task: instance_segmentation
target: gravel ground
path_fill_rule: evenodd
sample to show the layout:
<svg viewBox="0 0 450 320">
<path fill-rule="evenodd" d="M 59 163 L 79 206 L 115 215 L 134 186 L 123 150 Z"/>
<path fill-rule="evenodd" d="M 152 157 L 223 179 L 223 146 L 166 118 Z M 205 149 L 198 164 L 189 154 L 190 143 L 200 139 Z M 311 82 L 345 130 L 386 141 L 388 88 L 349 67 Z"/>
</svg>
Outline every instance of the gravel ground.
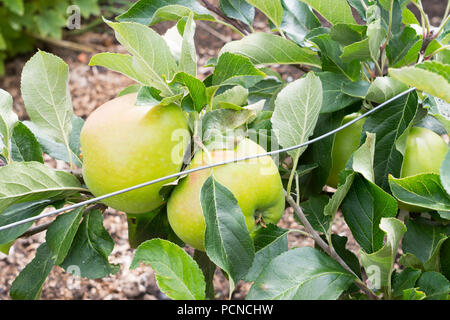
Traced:
<svg viewBox="0 0 450 320">
<path fill-rule="evenodd" d="M 120 265 L 120 271 L 111 277 L 95 280 L 75 278 L 58 267 L 54 267 L 42 290 L 42 299 L 82 299 L 97 300 L 138 299 L 151 300 L 168 298 L 157 288 L 154 274 L 150 267 L 142 266 L 134 270 L 129 270 L 134 251 L 128 244 L 126 217 L 123 213 L 108 209 L 105 213 L 105 226 L 115 240 L 115 247 L 109 262 Z M 122 89 L 134 82 L 121 75 L 99 67 L 91 67 L 87 65 L 91 55 L 83 53 L 78 54 L 66 49 L 51 47 L 41 44 L 40 48 L 54 53 L 66 61 L 70 69 L 70 87 L 75 113 L 79 116 L 85 118 L 97 107 L 116 96 Z M 45 239 L 45 234 L 41 233 L 31 237 L 17 240 L 7 257 L 0 252 L 0 300 L 10 299 L 8 292 L 12 282 L 19 273 L 33 258 L 37 248 Z M 221 28 L 202 21 L 198 26 L 196 34 L 199 57 L 199 66 L 204 65 L 209 58 L 215 56 L 224 42 L 229 41 L 234 37 L 228 29 Z M 22 56 L 10 61 L 6 67 L 6 77 L 0 79 L 0 87 L 11 93 L 14 98 L 14 109 L 22 120 L 27 118 L 20 95 L 20 75 L 24 64 L 31 56 Z M 123 48 L 116 43 L 111 30 L 102 29 L 67 39 L 93 47 L 99 51 L 124 52 Z M 333 229 L 335 233 L 349 237 L 347 248 L 358 253 L 359 247 L 350 234 L 342 216 L 338 213 Z M 423 0 L 429 12 L 437 13 L 431 20 L 433 25 L 438 25 L 446 1 L 434 0 Z M 223 275 L 217 270 L 214 281 L 217 299 L 226 299 L 228 295 L 228 284 Z M 313 246 L 312 240 L 295 233 L 289 233 L 289 243 L 291 247 Z M 292 209 L 288 208 L 279 225 L 285 228 L 303 228 L 296 223 L 293 217 Z M 297 79 L 301 74 L 300 70 L 285 66 L 275 67 L 287 79 Z M 243 299 L 249 288 L 248 284 L 239 283 L 233 297 L 235 299 Z M 65 164 L 59 161 L 47 159 L 49 166 L 64 170 Z M 204 78 L 209 74 L 210 69 L 199 67 L 199 77 Z M 259 18 L 255 25 L 256 29 L 263 29 L 266 23 Z M 156 30 L 161 33 L 171 24 L 159 24 Z M 38 224 L 48 222 L 48 219 L 44 219 Z"/>
</svg>

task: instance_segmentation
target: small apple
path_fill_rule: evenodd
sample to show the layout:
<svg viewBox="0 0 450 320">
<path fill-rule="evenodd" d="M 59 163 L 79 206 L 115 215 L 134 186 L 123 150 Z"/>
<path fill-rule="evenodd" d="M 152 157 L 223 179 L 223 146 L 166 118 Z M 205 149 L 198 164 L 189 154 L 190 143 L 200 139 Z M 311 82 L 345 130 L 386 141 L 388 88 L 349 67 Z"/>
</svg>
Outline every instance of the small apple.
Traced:
<svg viewBox="0 0 450 320">
<path fill-rule="evenodd" d="M 343 129 L 335 134 L 332 150 L 332 165 L 329 176 L 326 183 L 329 186 L 336 188 L 339 182 L 339 172 L 344 169 L 346 164 L 350 158 L 354 151 L 356 151 L 360 145 L 361 136 L 365 118 L 364 118 Z M 357 112 L 348 115 L 343 118 L 341 125 L 345 124 L 361 115 L 361 113 Z"/>
<path fill-rule="evenodd" d="M 116 98 L 102 105 L 89 116 L 82 130 L 80 139 L 81 143 L 83 163 L 83 176 L 86 184 L 91 192 L 97 197 L 106 194 L 178 172 L 181 168 L 184 154 L 190 139 L 187 118 L 179 106 L 174 104 L 163 106 L 135 106 L 137 94 L 133 93 Z M 171 181 L 169 180 L 106 199 L 104 203 L 118 210 L 133 214 L 146 213 L 159 207 L 164 201 L 159 193 L 161 186 Z"/>
<path fill-rule="evenodd" d="M 407 140 L 404 157 L 402 165 L 400 177 L 402 178 L 424 173 L 434 173 L 439 174 L 440 166 L 448 151 L 448 146 L 441 136 L 429 129 L 418 127 L 412 127 L 408 135 Z"/>
<path fill-rule="evenodd" d="M 261 158 L 231 163 L 213 168 L 214 178 L 233 193 L 244 216 L 249 233 L 255 231 L 259 220 L 263 219 L 264 223 L 277 223 L 283 214 L 285 206 L 285 201 L 282 183 L 277 167 L 272 158 L 267 156 Z M 170 225 L 179 238 L 196 249 L 204 250 L 204 244 L 205 222 L 200 200 L 201 189 L 205 181 L 211 174 L 211 170 L 203 170 L 191 173 L 175 187 L 168 201 L 167 212 Z M 264 148 L 249 139 L 242 139 L 234 149 L 218 149 L 210 152 L 210 160 L 204 151 L 197 152 L 189 167 L 193 168 L 206 165 L 211 161 L 215 163 L 265 152 Z"/>
<path fill-rule="evenodd" d="M 432 130 L 420 127 L 412 127 L 408 135 L 406 145 L 401 171 L 400 177 L 403 178 L 424 173 L 434 173 L 439 174 L 441 164 L 445 157 L 448 151 L 448 146 L 441 136 L 432 131 Z M 421 207 L 409 205 L 399 201 L 399 208 L 414 212 L 423 212 L 430 211 L 429 209 Z"/>
</svg>

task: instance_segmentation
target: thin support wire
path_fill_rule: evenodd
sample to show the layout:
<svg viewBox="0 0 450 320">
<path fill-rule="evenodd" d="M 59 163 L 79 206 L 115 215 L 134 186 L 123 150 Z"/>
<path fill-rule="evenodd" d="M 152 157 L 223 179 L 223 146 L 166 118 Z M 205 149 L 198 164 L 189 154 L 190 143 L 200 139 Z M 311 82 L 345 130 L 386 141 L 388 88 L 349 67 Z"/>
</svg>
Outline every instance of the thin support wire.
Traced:
<svg viewBox="0 0 450 320">
<path fill-rule="evenodd" d="M 18 221 L 4 226 L 0 226 L 0 232 L 26 223 L 35 221 L 46 217 L 55 215 L 69 211 L 84 206 L 98 202 L 108 198 L 132 191 L 138 189 L 154 184 L 195 172 L 236 162 L 249 160 L 272 155 L 293 150 L 307 146 L 330 136 L 340 131 L 367 116 L 377 111 L 393 101 L 417 89 L 413 87 L 397 95 L 354 119 L 339 127 L 320 136 L 298 145 L 293 146 L 264 153 L 252 155 L 236 159 L 228 160 L 191 169 L 186 170 L 153 180 L 107 194 L 59 209 L 36 216 Z"/>
</svg>

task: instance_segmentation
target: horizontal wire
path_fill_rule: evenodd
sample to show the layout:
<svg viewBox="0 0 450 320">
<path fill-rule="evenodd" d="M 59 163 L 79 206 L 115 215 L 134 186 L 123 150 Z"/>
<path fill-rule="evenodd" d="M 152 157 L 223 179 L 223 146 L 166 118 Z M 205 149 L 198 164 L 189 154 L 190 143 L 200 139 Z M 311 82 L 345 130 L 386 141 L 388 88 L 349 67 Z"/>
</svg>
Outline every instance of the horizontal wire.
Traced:
<svg viewBox="0 0 450 320">
<path fill-rule="evenodd" d="M 384 102 L 363 114 L 341 126 L 320 136 L 298 145 L 272 151 L 248 156 L 236 159 L 228 160 L 195 168 L 182 171 L 160 178 L 146 182 L 110 193 L 59 209 L 33 217 L 21 220 L 4 226 L 0 226 L 0 231 L 6 230 L 26 223 L 31 222 L 50 216 L 62 213 L 84 206 L 98 202 L 108 198 L 132 191 L 141 188 L 164 181 L 179 177 L 183 175 L 232 163 L 236 162 L 249 160 L 272 155 L 279 153 L 291 151 L 303 147 L 321 140 L 332 135 L 375 112 L 391 102 L 417 89 L 413 87 L 403 92 Z"/>
</svg>

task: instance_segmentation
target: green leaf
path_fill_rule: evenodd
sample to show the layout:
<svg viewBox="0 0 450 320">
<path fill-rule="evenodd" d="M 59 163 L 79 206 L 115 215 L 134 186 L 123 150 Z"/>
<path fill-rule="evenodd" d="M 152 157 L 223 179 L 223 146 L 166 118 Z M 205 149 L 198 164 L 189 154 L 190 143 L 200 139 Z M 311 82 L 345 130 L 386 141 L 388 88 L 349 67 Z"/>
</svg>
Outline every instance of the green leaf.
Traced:
<svg viewBox="0 0 450 320">
<path fill-rule="evenodd" d="M 206 286 L 204 276 L 201 270 L 195 261 L 181 248 L 170 241 L 159 239 L 152 239 L 141 244 L 137 249 L 130 267 L 130 269 L 134 269 L 138 267 L 141 262 L 149 264 L 155 272 L 158 286 L 169 298 L 176 300 L 203 300 L 205 297 L 205 290 Z"/>
<path fill-rule="evenodd" d="M 356 42 L 344 47 L 342 53 L 340 57 L 344 63 L 352 62 L 352 61 L 356 60 L 363 61 L 368 60 L 371 58 L 370 47 L 370 42 L 368 38 L 365 39 L 357 42 Z"/>
<path fill-rule="evenodd" d="M 255 15 L 255 8 L 244 0 L 219 0 L 220 8 L 225 15 L 232 18 L 239 20 L 248 25 L 252 25 Z"/>
<path fill-rule="evenodd" d="M 116 18 L 119 21 L 124 21 L 137 22 L 146 25 L 153 25 L 162 21 L 176 21 L 185 16 L 189 16 L 190 12 L 194 12 L 194 19 L 199 20 L 205 20 L 214 21 L 215 19 L 209 12 L 207 9 L 202 6 L 195 0 L 140 0 L 133 5 L 129 10 Z"/>
<path fill-rule="evenodd" d="M 420 276 L 422 272 L 419 270 L 408 267 L 399 273 L 393 273 L 392 278 L 392 284 L 393 296 L 396 297 L 402 296 L 404 290 L 411 289 L 415 288 L 416 281 Z M 407 233 L 409 230 L 407 226 Z"/>
<path fill-rule="evenodd" d="M 72 129 L 72 119 L 73 113 L 71 97 L 69 91 L 68 85 L 69 77 L 69 70 L 67 64 L 61 59 L 49 53 L 39 51 L 26 63 L 23 69 L 21 79 L 21 90 L 26 110 L 32 121 L 41 131 L 58 143 L 63 143 L 66 148 L 66 151 L 70 158 L 69 135 Z M 36 83 L 36 79 L 42 80 Z"/>
<path fill-rule="evenodd" d="M 368 90 L 365 99 L 378 103 L 381 103 L 392 98 L 398 94 L 408 89 L 406 85 L 401 82 L 390 77 L 384 76 L 386 77 L 377 77 L 371 84 Z"/>
<path fill-rule="evenodd" d="M 368 44 L 370 53 L 370 55 L 374 61 L 378 61 L 380 57 L 380 49 L 381 45 L 386 37 L 386 32 L 382 26 L 381 19 L 377 18 L 369 23 L 367 29 Z"/>
<path fill-rule="evenodd" d="M 412 254 L 420 260 L 426 271 L 440 271 L 440 257 L 439 253 L 442 245 L 448 238 L 447 234 L 450 233 L 450 229 L 438 225 L 434 225 L 427 220 L 422 218 L 413 220 L 409 219 L 406 224 L 407 230 L 402 243 L 402 248 L 403 252 Z"/>
<path fill-rule="evenodd" d="M 279 255 L 268 264 L 260 275 L 255 281 L 246 299 L 249 300 L 329 300 L 336 299 L 352 284 L 354 277 L 344 269 L 334 260 L 325 254 L 316 249 L 307 247 L 293 249 Z"/>
<path fill-rule="evenodd" d="M 14 161 L 26 162 L 33 161 L 44 163 L 41 146 L 34 135 L 27 127 L 27 126 L 20 122 L 19 122 L 14 126 L 13 133 L 11 139 L 11 156 Z"/>
<path fill-rule="evenodd" d="M 178 67 L 175 60 L 172 56 L 169 48 L 164 39 L 152 29 L 138 23 L 128 22 L 117 23 L 105 21 L 115 32 L 117 40 L 133 55 L 132 64 L 133 69 L 138 70 L 140 76 L 144 82 L 143 84 L 159 89 L 164 95 L 169 96 L 173 94 L 166 81 L 172 79 Z"/>
<path fill-rule="evenodd" d="M 351 251 L 346 248 L 347 243 L 348 239 L 344 236 L 340 236 L 336 234 L 331 234 L 331 238 L 333 246 L 337 253 L 351 269 L 360 279 L 361 277 L 361 268 L 358 257 Z"/>
<path fill-rule="evenodd" d="M 0 88 L 0 153 L 4 158 L 8 160 L 10 159 L 11 145 L 11 135 L 12 137 L 14 127 L 18 120 L 18 116 L 14 113 L 12 108 L 13 104 L 13 100 L 10 94 L 4 90 Z"/>
<path fill-rule="evenodd" d="M 302 64 L 320 68 L 320 62 L 316 53 L 308 48 L 302 48 L 300 47 L 292 41 L 283 38 L 279 36 L 267 33 L 257 32 L 249 35 L 239 40 L 227 43 L 221 50 L 219 54 L 221 55 L 227 52 L 243 55 L 249 57 L 252 62 L 258 65 L 281 64 Z M 283 47 L 283 50 L 278 49 Z"/>
<path fill-rule="evenodd" d="M 236 54 L 226 52 L 220 55 L 218 62 L 214 70 L 212 81 L 212 86 L 239 85 L 245 88 L 248 88 L 253 86 L 264 78 L 265 74 L 256 68 L 252 63 L 249 58 Z"/>
<path fill-rule="evenodd" d="M 339 42 L 343 46 L 348 46 L 354 43 L 359 42 L 363 40 L 367 30 L 367 27 L 356 24 L 336 24 L 330 28 L 330 32 L 329 33 L 332 40 Z"/>
<path fill-rule="evenodd" d="M 256 280 L 256 279 L 267 265 L 276 257 L 284 252 L 288 251 L 288 230 L 282 229 L 270 223 L 266 228 L 259 228 L 253 235 L 254 242 L 256 253 L 252 266 L 245 278 L 245 280 L 251 282 Z"/>
<path fill-rule="evenodd" d="M 422 291 L 419 290 L 415 288 L 409 288 L 411 289 L 407 289 L 403 290 L 403 293 L 402 300 L 423 300 L 426 296 L 426 294 Z"/>
<path fill-rule="evenodd" d="M 378 251 L 383 246 L 384 233 L 379 226 L 382 218 L 395 217 L 397 213 L 397 201 L 375 184 L 365 179 L 358 173 L 354 178 L 353 182 L 343 202 L 341 207 L 345 220 L 349 227 L 355 239 L 361 246 L 365 252 L 370 253 Z"/>
<path fill-rule="evenodd" d="M 214 96 L 212 101 L 213 109 L 218 109 L 224 107 L 228 104 L 230 104 L 241 107 L 247 103 L 248 93 L 248 89 L 244 88 L 241 86 L 234 86 L 234 87 Z"/>
<path fill-rule="evenodd" d="M 449 150 L 446 155 L 446 156 L 441 164 L 440 171 L 440 177 L 441 183 L 444 188 L 450 196 L 450 150 Z"/>
<path fill-rule="evenodd" d="M 187 87 L 189 91 L 189 95 L 194 103 L 195 109 L 199 113 L 207 103 L 206 88 L 203 82 L 191 75 L 184 72 L 178 72 L 175 76 L 172 83 L 179 83 Z"/>
<path fill-rule="evenodd" d="M 52 204 L 52 200 L 42 200 L 42 201 L 22 203 L 13 205 L 9 207 L 0 214 L 0 226 L 4 226 L 22 220 L 39 215 L 46 207 Z M 1 231 L 0 232 L 0 244 L 5 244 L 15 240 L 28 230 L 34 222 L 29 222 L 18 226 Z"/>
<path fill-rule="evenodd" d="M 205 252 L 197 250 L 195 250 L 193 257 L 195 261 L 199 266 L 203 273 L 205 280 L 206 284 L 205 297 L 206 299 L 215 300 L 214 283 L 214 275 L 217 267 L 209 258 Z"/>
<path fill-rule="evenodd" d="M 435 61 L 426 61 L 424 62 L 416 65 L 416 67 L 421 69 L 430 71 L 435 73 L 438 74 L 444 78 L 449 82 L 450 80 L 450 65 L 448 65 Z"/>
<path fill-rule="evenodd" d="M 393 218 L 382 218 L 379 225 L 379 228 L 386 233 L 387 237 L 384 246 L 380 249 L 371 253 L 367 253 L 363 250 L 360 251 L 361 259 L 362 264 L 367 271 L 375 266 L 375 267 L 379 268 L 379 283 L 374 284 L 376 287 L 381 288 L 390 287 L 390 282 L 398 247 L 401 240 L 406 231 L 406 227 L 400 220 Z"/>
<path fill-rule="evenodd" d="M 370 6 L 369 5 L 368 0 L 348 0 L 349 4 L 357 11 L 363 21 L 367 20 L 366 19 L 366 7 Z"/>
<path fill-rule="evenodd" d="M 59 143 L 54 140 L 43 132 L 32 122 L 24 121 L 23 124 L 32 132 L 39 143 L 41 147 L 43 152 L 52 157 L 56 159 L 66 161 L 64 162 L 70 163 L 70 157 L 68 153 L 67 148 L 63 143 Z M 76 146 L 76 136 L 79 140 L 79 131 L 81 128 L 79 127 L 81 118 L 77 121 L 75 117 L 72 120 L 72 130 L 69 136 L 69 148 L 71 153 L 71 157 L 74 165 L 81 167 L 82 165 L 80 150 L 73 150 L 70 148 Z"/>
<path fill-rule="evenodd" d="M 393 195 L 399 200 L 405 203 L 418 206 L 423 208 L 427 208 L 431 210 L 444 211 L 450 211 L 450 196 L 441 184 L 439 175 L 431 173 L 427 173 L 398 179 L 390 175 L 389 178 L 390 187 Z"/>
<path fill-rule="evenodd" d="M 339 185 L 336 191 L 332 196 L 328 203 L 324 208 L 324 215 L 334 217 L 339 208 L 346 196 L 353 182 L 356 173 L 352 173 L 347 176 L 345 181 L 344 183 Z M 332 217 L 331 221 L 335 220 Z"/>
<path fill-rule="evenodd" d="M 145 85 L 148 82 L 144 75 L 134 68 L 133 64 L 134 58 L 130 55 L 117 53 L 103 52 L 93 56 L 88 64 L 91 66 L 100 66 L 105 67 L 109 69 L 123 74 L 127 76 L 133 80 Z"/>
<path fill-rule="evenodd" d="M 363 145 L 360 146 L 354 153 L 352 157 L 352 169 L 356 172 L 361 174 L 369 181 L 373 183 L 375 182 L 373 167 L 374 152 L 375 150 L 376 135 L 368 132 L 366 132 L 366 139 Z"/>
<path fill-rule="evenodd" d="M 60 39 L 62 36 L 62 28 L 66 26 L 66 20 L 63 15 L 59 14 L 61 13 L 54 9 L 40 11 L 40 14 L 33 16 L 33 20 L 39 31 L 39 34 L 43 36 L 48 36 L 54 38 Z"/>
<path fill-rule="evenodd" d="M 353 17 L 350 7 L 346 0 L 301 0 L 308 4 L 321 14 L 322 16 L 332 24 L 344 23 L 349 24 L 357 24 Z"/>
<path fill-rule="evenodd" d="M 96 15 L 96 16 L 100 15 L 100 8 L 97 0 L 74 0 L 74 4 L 80 7 L 81 13 L 84 18 L 88 18 L 92 15 Z"/>
<path fill-rule="evenodd" d="M 218 109 L 206 113 L 202 119 L 202 138 L 205 144 L 216 138 L 220 138 L 230 132 L 234 129 L 238 128 L 248 123 L 255 118 L 253 112 L 247 109 L 238 110 L 228 109 Z"/>
<path fill-rule="evenodd" d="M 442 274 L 448 279 L 450 278 L 450 239 L 447 239 L 442 245 L 440 251 L 440 269 Z"/>
<path fill-rule="evenodd" d="M 193 12 L 188 17 L 184 28 L 183 37 L 179 62 L 179 67 L 180 71 L 184 72 L 191 75 L 195 77 L 197 74 L 197 57 L 194 39 L 196 27 L 195 23 L 193 19 Z"/>
<path fill-rule="evenodd" d="M 375 180 L 376 184 L 386 191 L 389 191 L 388 174 L 396 176 L 400 176 L 401 165 L 403 161 L 403 157 L 396 147 L 396 143 L 402 135 L 409 127 L 414 119 L 418 105 L 417 96 L 416 92 L 411 92 L 391 102 L 384 108 L 370 115 L 365 122 L 363 128 L 363 132 L 370 132 L 376 134 L 376 138 L 374 162 L 374 166 Z M 362 138 L 365 139 L 365 133 Z"/>
<path fill-rule="evenodd" d="M 231 288 L 230 293 L 234 290 L 234 286 L 239 280 L 243 279 L 252 265 L 255 254 L 253 243 L 248 231 L 243 214 L 237 203 L 237 201 L 231 192 L 210 176 L 202 186 L 200 199 L 206 225 L 205 238 L 205 246 L 207 254 L 212 261 L 229 275 Z"/>
<path fill-rule="evenodd" d="M 399 264 L 404 266 L 407 267 L 424 271 L 425 269 L 423 265 L 419 259 L 412 254 L 410 253 L 406 253 L 401 256 L 399 260 Z"/>
<path fill-rule="evenodd" d="M 402 60 L 408 53 L 415 44 L 420 41 L 420 36 L 417 34 L 415 29 L 410 27 L 405 27 L 401 33 L 393 38 L 388 44 L 386 48 L 386 53 L 389 60 L 389 64 L 392 66 L 396 65 L 397 63 L 401 63 Z"/>
<path fill-rule="evenodd" d="M 154 88 L 145 86 L 144 87 L 140 87 L 140 88 L 137 94 L 136 99 L 135 105 L 138 106 L 155 106 L 160 104 L 162 99 L 160 95 L 160 91 Z"/>
<path fill-rule="evenodd" d="M 303 210 L 306 217 L 312 226 L 314 230 L 327 235 L 331 220 L 331 216 L 325 214 L 324 208 L 329 203 L 329 197 L 325 195 L 318 195 L 310 198 L 306 201 L 301 203 L 300 205 Z"/>
<path fill-rule="evenodd" d="M 418 288 L 426 293 L 426 300 L 447 300 L 448 295 L 450 291 L 450 281 L 441 274 L 436 272 L 429 271 L 431 272 L 424 272 L 417 282 Z"/>
<path fill-rule="evenodd" d="M 4 37 L 1 31 L 1 28 L 0 30 L 0 50 L 6 50 L 7 48 L 6 42 Z M 4 58 L 0 59 L 0 62 L 1 60 L 3 64 L 3 59 Z M 4 72 L 0 73 L 3 75 Z M 2 68 L 4 68 L 3 66 Z"/>
<path fill-rule="evenodd" d="M 378 3 L 369 7 L 368 14 L 368 20 L 381 18 L 382 25 L 384 30 L 389 30 L 390 25 L 390 30 L 392 35 L 394 36 L 400 33 L 402 28 L 402 7 L 400 2 L 404 0 L 397 1 L 399 0 L 389 0 L 389 5 L 384 7 Z M 376 13 L 370 12 L 372 8 L 380 11 Z M 392 4 L 392 10 L 390 9 Z"/>
<path fill-rule="evenodd" d="M 445 73 L 450 74 L 446 70 L 446 66 L 438 62 L 433 61 L 425 64 L 409 67 L 405 67 L 398 69 L 389 68 L 389 75 L 394 78 L 406 84 L 406 85 L 415 87 L 419 90 L 424 91 L 434 96 L 442 99 L 449 103 L 450 103 L 450 84 L 447 76 L 443 76 L 445 71 Z M 440 72 L 437 70 L 443 70 Z"/>
<path fill-rule="evenodd" d="M 81 144 L 80 139 L 81 131 L 84 125 L 85 121 L 81 118 L 77 116 L 74 115 L 72 118 L 72 129 L 69 135 L 69 145 L 70 149 L 75 156 L 81 161 L 82 156 L 81 155 L 82 151 L 81 150 Z"/>
<path fill-rule="evenodd" d="M 306 164 L 304 165 L 299 165 L 296 170 L 296 175 L 297 173 L 298 177 L 301 177 L 311 172 L 319 166 L 316 164 Z"/>
<path fill-rule="evenodd" d="M 52 270 L 54 263 L 54 259 L 53 254 L 47 244 L 43 242 L 39 247 L 33 260 L 24 268 L 11 285 L 10 294 L 12 299 L 17 300 L 38 300 L 40 297 L 43 285 L 46 279 Z"/>
<path fill-rule="evenodd" d="M 276 98 L 277 93 L 281 90 L 283 86 L 283 82 L 273 77 L 269 76 L 259 82 L 252 87 L 248 89 L 248 102 L 249 104 L 258 102 L 262 100 L 266 100 L 265 106 L 265 110 L 270 110 L 270 104 L 271 100 Z"/>
<path fill-rule="evenodd" d="M 282 0 L 281 3 L 283 7 L 283 19 L 280 28 L 294 41 L 298 44 L 303 45 L 305 37 L 308 33 L 311 30 L 321 26 L 319 19 L 317 18 L 307 4 L 297 0 Z"/>
<path fill-rule="evenodd" d="M 83 206 L 68 213 L 58 216 L 52 223 L 49 227 L 46 233 L 46 242 L 48 246 L 54 254 L 55 262 L 56 266 L 57 265 L 61 264 L 64 260 L 71 246 L 77 231 L 80 225 L 81 220 L 83 216 Z"/>
<path fill-rule="evenodd" d="M 412 25 L 417 24 L 415 25 L 420 25 L 420 23 L 412 11 L 408 8 L 404 8 L 402 12 L 402 20 L 403 24 L 407 25 Z"/>
<path fill-rule="evenodd" d="M 331 72 L 321 72 L 316 74 L 320 79 L 322 84 L 323 94 L 322 106 L 320 112 L 323 113 L 333 112 L 338 110 L 343 109 L 352 104 L 360 100 L 360 99 L 349 96 L 342 92 L 341 87 L 352 82 L 346 77 L 344 75 Z"/>
<path fill-rule="evenodd" d="M 66 172 L 60 171 L 56 171 L 38 162 L 29 162 L 23 163 L 19 162 L 15 162 L 6 166 L 0 167 L 0 213 L 13 204 L 48 199 L 61 199 L 80 191 L 85 191 L 76 177 Z"/>
<path fill-rule="evenodd" d="M 297 80 L 287 85 L 278 95 L 275 102 L 275 110 L 271 120 L 273 128 L 280 144 L 285 148 L 306 142 L 313 133 L 316 125 L 322 104 L 322 87 L 320 79 L 312 73 L 308 73 L 306 77 Z M 299 149 L 288 152 L 295 160 L 299 158 L 306 148 L 304 147 Z"/>
<path fill-rule="evenodd" d="M 278 27 L 280 27 L 283 17 L 283 8 L 280 1 L 278 0 L 245 0 L 249 3 L 260 10 L 263 13 Z"/>
<path fill-rule="evenodd" d="M 432 116 L 438 120 L 443 126 L 447 134 L 450 132 L 450 103 L 445 102 L 441 99 L 429 96 L 424 99 L 423 107 L 428 110 L 428 114 Z"/>
<path fill-rule="evenodd" d="M 322 66 L 322 71 L 328 71 L 340 74 L 344 74 L 346 77 L 352 81 L 357 81 L 360 77 L 361 67 L 361 63 L 356 60 L 349 62 L 344 62 L 341 57 L 342 53 L 342 49 L 337 41 L 332 40 L 329 34 L 321 34 L 310 38 L 311 42 L 315 43 L 320 50 L 321 54 Z"/>
<path fill-rule="evenodd" d="M 103 217 L 101 211 L 95 210 L 87 213 L 84 217 L 78 229 L 69 251 L 64 260 L 60 265 L 66 270 L 70 269 L 73 266 L 77 266 L 80 272 L 79 276 L 94 279 L 102 278 L 118 272 L 120 266 L 109 264 L 108 257 L 112 252 L 114 245 L 114 241 L 103 225 Z"/>
<path fill-rule="evenodd" d="M 419 37 L 418 41 L 413 44 L 412 46 L 403 58 L 398 62 L 394 65 L 391 64 L 390 67 L 400 68 L 401 67 L 416 63 L 422 47 L 423 41 L 422 42 L 422 37 Z"/>
<path fill-rule="evenodd" d="M 127 94 L 136 93 L 141 89 L 141 85 L 137 84 L 133 84 L 123 89 L 118 93 L 116 97 L 119 97 Z"/>
<path fill-rule="evenodd" d="M 7 8 L 16 14 L 20 16 L 22 16 L 24 13 L 24 5 L 23 0 L 5 0 L 1 1 L 3 2 L 6 8 Z"/>
</svg>

